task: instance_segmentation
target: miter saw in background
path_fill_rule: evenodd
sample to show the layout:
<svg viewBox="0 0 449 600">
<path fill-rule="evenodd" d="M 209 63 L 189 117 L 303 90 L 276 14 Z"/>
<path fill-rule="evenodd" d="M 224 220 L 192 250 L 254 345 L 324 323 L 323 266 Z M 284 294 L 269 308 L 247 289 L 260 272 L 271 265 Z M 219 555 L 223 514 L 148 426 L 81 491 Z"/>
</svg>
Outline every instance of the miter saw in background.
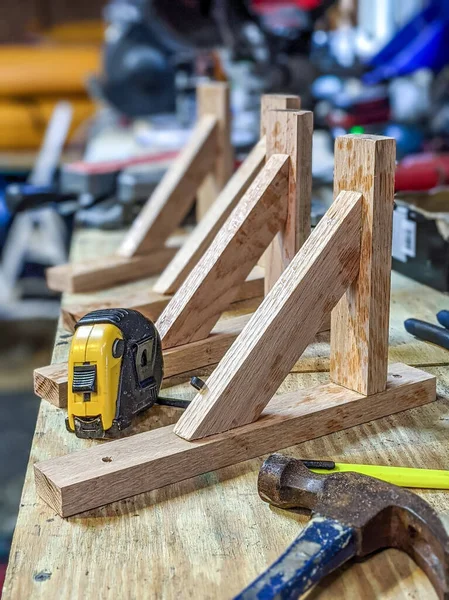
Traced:
<svg viewBox="0 0 449 600">
<path fill-rule="evenodd" d="M 261 92 L 303 92 L 316 74 L 307 75 L 310 69 L 305 59 L 309 52 L 309 43 L 315 20 L 332 4 L 332 0 L 308 2 L 298 0 L 293 2 L 284 20 L 278 20 L 270 29 L 270 16 L 277 3 L 267 8 L 265 2 L 256 2 L 257 14 L 249 0 L 111 0 L 105 9 L 105 18 L 109 25 L 106 32 L 102 77 L 94 81 L 92 89 L 122 113 L 130 117 L 139 117 L 157 113 L 175 111 L 175 75 L 180 64 L 193 60 L 199 53 L 218 48 L 223 50 L 228 65 L 244 62 L 251 64 L 253 75 L 261 81 Z M 301 4 L 308 5 L 309 11 L 300 9 Z"/>
</svg>

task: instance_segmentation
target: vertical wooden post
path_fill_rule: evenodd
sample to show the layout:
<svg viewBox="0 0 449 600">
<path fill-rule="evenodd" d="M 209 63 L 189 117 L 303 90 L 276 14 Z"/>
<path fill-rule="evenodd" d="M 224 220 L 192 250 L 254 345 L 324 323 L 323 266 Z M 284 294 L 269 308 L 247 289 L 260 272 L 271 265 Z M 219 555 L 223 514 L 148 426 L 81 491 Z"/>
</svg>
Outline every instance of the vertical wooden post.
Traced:
<svg viewBox="0 0 449 600">
<path fill-rule="evenodd" d="M 290 158 L 288 205 L 287 217 L 285 225 L 275 238 L 265 254 L 265 295 L 269 292 L 283 271 L 288 265 L 310 234 L 311 226 L 312 156 L 313 113 L 309 111 L 276 110 L 268 112 L 267 147 L 267 159 L 273 154 L 288 154 Z"/>
<path fill-rule="evenodd" d="M 296 95 L 280 94 L 264 94 L 261 98 L 260 129 L 260 139 L 266 136 L 268 121 L 268 113 L 273 110 L 301 110 L 301 101 L 300 97 Z"/>
<path fill-rule="evenodd" d="M 390 293 L 392 218 L 394 197 L 395 157 L 395 139 L 379 136 L 357 135 L 347 135 L 337 138 L 335 146 L 334 198 L 343 190 L 357 191 L 363 194 L 361 254 L 358 276 L 332 313 L 331 322 L 331 343 L 330 374 L 333 381 L 345 387 L 366 395 L 382 392 L 386 386 L 387 375 Z"/>
<path fill-rule="evenodd" d="M 233 173 L 234 158 L 231 140 L 231 118 L 229 85 L 221 82 L 199 84 L 197 92 L 198 120 L 207 115 L 215 116 L 218 120 L 217 143 L 217 151 L 214 172 L 207 176 L 197 192 L 197 206 L 196 213 L 198 222 L 204 215 L 217 198 L 219 193 Z"/>
<path fill-rule="evenodd" d="M 265 94 L 261 96 L 260 125 L 260 141 L 264 140 L 266 145 L 266 135 L 268 123 L 268 115 L 271 110 L 301 110 L 301 99 L 298 95 L 278 94 Z M 268 249 L 261 257 L 258 262 L 259 266 L 264 267 L 268 260 L 272 260 Z"/>
</svg>

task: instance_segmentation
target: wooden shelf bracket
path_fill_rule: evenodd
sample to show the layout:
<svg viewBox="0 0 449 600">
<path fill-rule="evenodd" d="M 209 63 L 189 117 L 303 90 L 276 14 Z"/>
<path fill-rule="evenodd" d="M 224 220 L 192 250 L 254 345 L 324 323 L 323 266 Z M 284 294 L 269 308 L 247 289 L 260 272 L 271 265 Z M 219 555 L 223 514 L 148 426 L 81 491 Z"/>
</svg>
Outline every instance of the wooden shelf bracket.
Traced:
<svg viewBox="0 0 449 600">
<path fill-rule="evenodd" d="M 417 369 L 400 364 L 387 366 L 389 314 L 389 279 L 395 159 L 394 139 L 357 134 L 336 139 L 335 198 L 332 206 L 284 270 L 265 298 L 175 426 L 164 427 L 65 456 L 35 464 L 37 493 L 62 516 L 68 516 L 263 454 L 433 401 L 436 394 L 435 378 Z M 218 250 L 236 252 L 239 231 L 251 221 L 258 225 L 258 197 L 267 208 L 273 203 L 284 213 L 270 232 L 272 240 L 288 214 L 290 156 L 283 154 L 273 154 L 225 225 L 207 253 L 191 274 L 198 290 L 208 278 L 217 286 Z M 279 386 L 331 310 L 331 383 L 307 390 L 276 395 Z M 185 298 L 187 289 L 173 306 L 178 317 L 158 321 L 167 339 L 173 332 L 173 339 L 185 337 Z M 251 261 L 263 250 L 269 236 L 264 231 L 257 253 L 251 249 Z M 194 328 L 194 339 L 204 335 L 203 323 Z M 211 325 L 213 311 L 205 312 L 203 321 Z"/>
</svg>

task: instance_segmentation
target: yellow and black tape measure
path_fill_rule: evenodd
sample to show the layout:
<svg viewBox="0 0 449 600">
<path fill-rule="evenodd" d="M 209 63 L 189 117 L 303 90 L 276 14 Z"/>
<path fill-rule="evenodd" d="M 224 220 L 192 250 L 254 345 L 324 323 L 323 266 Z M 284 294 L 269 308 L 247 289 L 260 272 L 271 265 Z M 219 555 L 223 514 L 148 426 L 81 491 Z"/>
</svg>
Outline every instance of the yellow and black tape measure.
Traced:
<svg viewBox="0 0 449 600">
<path fill-rule="evenodd" d="M 86 438 L 96 438 L 113 437 L 131 424 L 134 415 L 151 407 L 157 400 L 163 376 L 163 357 L 160 337 L 154 324 L 137 311 L 119 308 L 99 310 L 91 312 L 78 321 L 72 341 L 69 358 L 68 399 L 68 416 L 66 422 L 67 428 L 79 437 Z"/>
</svg>

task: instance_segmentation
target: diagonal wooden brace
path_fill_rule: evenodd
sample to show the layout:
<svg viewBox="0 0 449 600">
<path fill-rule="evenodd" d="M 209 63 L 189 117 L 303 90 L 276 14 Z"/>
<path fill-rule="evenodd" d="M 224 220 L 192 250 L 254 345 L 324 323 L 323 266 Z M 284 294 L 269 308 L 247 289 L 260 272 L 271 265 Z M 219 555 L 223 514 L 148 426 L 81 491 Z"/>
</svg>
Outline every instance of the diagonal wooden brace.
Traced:
<svg viewBox="0 0 449 600">
<path fill-rule="evenodd" d="M 177 423 L 174 432 L 186 439 L 191 440 L 225 431 L 256 420 L 302 353 L 315 336 L 325 315 L 335 306 L 357 274 L 360 254 L 361 210 L 362 195 L 355 192 L 342 192 L 280 278 L 207 381 L 206 388 L 199 393 Z"/>
<path fill-rule="evenodd" d="M 246 193 L 204 255 L 176 293 L 158 320 L 156 326 L 161 336 L 163 347 L 168 348 L 207 337 L 223 311 L 229 306 L 235 296 L 238 286 L 248 275 L 286 218 L 286 196 L 288 177 L 288 155 L 273 155 Z"/>
</svg>

